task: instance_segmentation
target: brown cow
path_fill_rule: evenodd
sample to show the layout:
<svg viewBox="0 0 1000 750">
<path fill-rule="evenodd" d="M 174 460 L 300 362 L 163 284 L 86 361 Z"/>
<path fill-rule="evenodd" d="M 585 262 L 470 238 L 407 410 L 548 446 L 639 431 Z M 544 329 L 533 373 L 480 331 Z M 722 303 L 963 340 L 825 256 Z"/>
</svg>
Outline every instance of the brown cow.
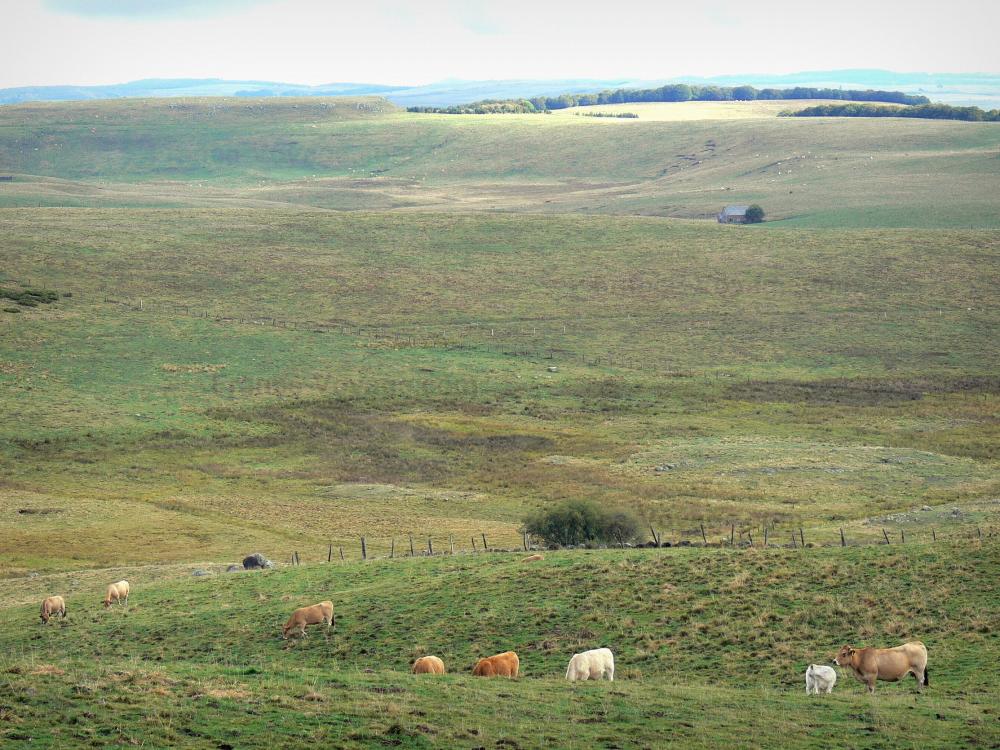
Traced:
<svg viewBox="0 0 1000 750">
<path fill-rule="evenodd" d="M 904 679 L 908 674 L 913 674 L 919 687 L 930 685 L 927 667 L 927 650 L 922 642 L 917 641 L 890 648 L 875 648 L 869 647 L 856 649 L 848 645 L 843 646 L 834 658 L 834 663 L 842 667 L 848 667 L 856 678 L 867 685 L 869 693 L 874 693 L 876 680 L 894 682 Z"/>
<path fill-rule="evenodd" d="M 129 583 L 125 580 L 121 580 L 108 586 L 103 602 L 104 608 L 109 608 L 114 600 L 125 606 L 127 606 L 130 589 Z"/>
<path fill-rule="evenodd" d="M 41 606 L 40 617 L 43 624 L 47 624 L 50 618 L 54 616 L 66 617 L 66 607 L 63 597 L 59 596 L 50 596 L 43 600 Z"/>
<path fill-rule="evenodd" d="M 544 560 L 544 556 L 536 553 L 525 557 L 521 559 L 522 564 L 523 563 L 539 561 Z"/>
<path fill-rule="evenodd" d="M 282 637 L 286 639 L 293 632 L 297 630 L 302 637 L 306 637 L 306 625 L 324 624 L 328 630 L 335 622 L 332 601 L 324 601 L 317 604 L 296 609 L 282 628 Z"/>
<path fill-rule="evenodd" d="M 418 658 L 414 663 L 412 669 L 413 674 L 446 674 L 445 666 L 442 660 L 438 657 L 429 655 Z"/>
<path fill-rule="evenodd" d="M 477 662 L 473 670 L 473 676 L 501 676 L 511 678 L 517 678 L 519 669 L 519 659 L 516 653 L 512 651 L 509 651 L 482 659 Z"/>
</svg>

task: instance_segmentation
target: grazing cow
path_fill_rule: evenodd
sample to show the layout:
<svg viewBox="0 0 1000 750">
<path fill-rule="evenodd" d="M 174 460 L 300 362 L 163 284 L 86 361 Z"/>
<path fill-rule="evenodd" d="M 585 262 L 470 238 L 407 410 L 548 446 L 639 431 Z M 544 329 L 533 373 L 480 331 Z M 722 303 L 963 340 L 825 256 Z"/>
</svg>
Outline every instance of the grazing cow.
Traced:
<svg viewBox="0 0 1000 750">
<path fill-rule="evenodd" d="M 831 694 L 837 679 L 836 671 L 832 667 L 823 665 L 811 664 L 807 668 L 805 677 L 806 683 L 806 695 L 822 693 Z"/>
<path fill-rule="evenodd" d="M 916 641 L 892 648 L 866 648 L 856 649 L 848 645 L 843 646 L 834 658 L 834 662 L 840 667 L 849 667 L 856 678 L 865 683 L 870 693 L 874 693 L 876 680 L 895 682 L 903 679 L 909 674 L 913 674 L 919 687 L 930 685 L 927 667 L 927 650 L 922 642 Z"/>
<path fill-rule="evenodd" d="M 445 666 L 442 660 L 436 656 L 424 656 L 417 659 L 414 663 L 412 669 L 413 674 L 446 674 Z"/>
<path fill-rule="evenodd" d="M 519 669 L 519 659 L 516 653 L 512 651 L 508 651 L 494 656 L 481 659 L 476 663 L 472 673 L 475 676 L 483 676 L 487 677 L 496 676 L 501 676 L 511 678 L 517 678 Z"/>
<path fill-rule="evenodd" d="M 59 596 L 50 596 L 43 600 L 41 606 L 40 617 L 43 624 L 47 624 L 50 618 L 54 616 L 66 617 L 66 607 L 63 597 Z"/>
<path fill-rule="evenodd" d="M 127 607 L 130 590 L 130 586 L 127 581 L 123 580 L 109 585 L 103 603 L 104 607 L 109 608 L 115 601 Z"/>
<path fill-rule="evenodd" d="M 610 681 L 614 681 L 614 657 L 612 651 L 607 648 L 599 648 L 575 654 L 570 661 L 566 673 L 566 679 L 572 682 L 583 680 L 598 680 L 606 678 Z"/>
<path fill-rule="evenodd" d="M 544 559 L 544 556 L 540 554 L 532 554 L 521 559 L 521 562 L 525 563 L 530 562 L 540 561 Z"/>
<path fill-rule="evenodd" d="M 289 635 L 296 631 L 304 638 L 306 635 L 306 626 L 324 624 L 328 630 L 335 622 L 332 601 L 324 601 L 314 605 L 296 609 L 282 628 L 282 637 L 287 639 Z"/>
</svg>

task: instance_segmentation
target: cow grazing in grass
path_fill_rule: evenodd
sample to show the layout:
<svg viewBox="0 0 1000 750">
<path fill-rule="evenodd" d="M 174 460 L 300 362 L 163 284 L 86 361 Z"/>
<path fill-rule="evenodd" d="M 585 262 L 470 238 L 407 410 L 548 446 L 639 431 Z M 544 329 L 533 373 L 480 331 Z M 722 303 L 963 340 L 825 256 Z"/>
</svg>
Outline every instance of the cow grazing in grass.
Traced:
<svg viewBox="0 0 1000 750">
<path fill-rule="evenodd" d="M 66 607 L 63 597 L 59 596 L 50 596 L 43 600 L 41 606 L 40 617 L 43 624 L 47 624 L 51 617 L 58 616 L 64 618 L 66 617 Z"/>
<path fill-rule="evenodd" d="M 286 639 L 294 632 L 298 632 L 300 636 L 306 637 L 306 626 L 323 624 L 328 630 L 335 622 L 332 601 L 324 601 L 317 604 L 296 609 L 282 628 L 282 637 Z"/>
<path fill-rule="evenodd" d="M 113 602 L 117 602 L 127 607 L 130 590 L 130 586 L 127 581 L 123 580 L 109 585 L 107 589 L 103 604 L 105 608 L 109 608 Z"/>
<path fill-rule="evenodd" d="M 832 693 L 834 687 L 837 680 L 837 676 L 836 672 L 832 667 L 823 665 L 812 664 L 807 667 L 805 678 L 806 679 L 806 694 Z"/>
<path fill-rule="evenodd" d="M 522 558 L 521 562 L 525 563 L 530 562 L 540 561 L 544 559 L 544 556 L 540 554 L 533 554 Z"/>
<path fill-rule="evenodd" d="M 584 680 L 598 680 L 603 679 L 614 680 L 614 657 L 612 651 L 607 648 L 599 648 L 575 654 L 570 661 L 566 673 L 566 679 L 572 682 Z"/>
<path fill-rule="evenodd" d="M 413 674 L 446 674 L 445 666 L 443 662 L 439 657 L 430 655 L 418 658 L 414 663 L 412 669 Z"/>
<path fill-rule="evenodd" d="M 876 680 L 895 682 L 903 679 L 912 673 L 920 687 L 929 685 L 927 662 L 928 657 L 927 650 L 923 643 L 916 641 L 892 648 L 866 648 L 856 649 L 848 645 L 843 646 L 834 658 L 834 662 L 839 666 L 849 668 L 856 678 L 865 683 L 870 693 L 874 693 Z"/>
<path fill-rule="evenodd" d="M 511 678 L 517 678 L 519 669 L 519 659 L 516 653 L 512 651 L 509 651 L 482 659 L 477 662 L 473 670 L 473 676 L 501 676 Z"/>
</svg>

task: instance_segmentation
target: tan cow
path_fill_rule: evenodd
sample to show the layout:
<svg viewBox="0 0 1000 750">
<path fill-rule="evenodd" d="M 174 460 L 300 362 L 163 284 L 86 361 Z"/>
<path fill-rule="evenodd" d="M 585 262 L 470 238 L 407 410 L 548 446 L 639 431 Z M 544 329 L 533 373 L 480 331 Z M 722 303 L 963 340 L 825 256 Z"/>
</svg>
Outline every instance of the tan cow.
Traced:
<svg viewBox="0 0 1000 750">
<path fill-rule="evenodd" d="M 848 645 L 843 646 L 833 660 L 839 666 L 849 668 L 857 679 L 865 683 L 870 693 L 874 693 L 876 680 L 894 682 L 904 679 L 908 674 L 913 674 L 919 687 L 930 685 L 927 667 L 927 650 L 922 642 L 916 641 L 892 648 L 866 648 L 856 649 Z"/>
<path fill-rule="evenodd" d="M 544 560 L 544 556 L 536 553 L 525 557 L 521 559 L 522 564 L 523 563 L 539 561 Z"/>
<path fill-rule="evenodd" d="M 519 659 L 516 653 L 512 651 L 509 651 L 482 659 L 477 662 L 473 670 L 473 676 L 501 676 L 511 678 L 517 678 L 519 669 Z"/>
<path fill-rule="evenodd" d="M 282 637 L 286 639 L 296 630 L 302 638 L 306 636 L 306 626 L 324 624 L 328 630 L 335 622 L 332 601 L 324 601 L 317 604 L 296 609 L 282 628 Z"/>
<path fill-rule="evenodd" d="M 113 602 L 117 602 L 127 607 L 130 590 L 130 584 L 125 580 L 121 580 L 108 586 L 103 602 L 104 608 L 109 608 Z"/>
<path fill-rule="evenodd" d="M 50 618 L 54 616 L 66 617 L 66 607 L 63 597 L 59 596 L 50 596 L 43 600 L 41 606 L 40 617 L 43 624 L 47 624 Z"/>
<path fill-rule="evenodd" d="M 442 660 L 438 657 L 429 655 L 418 658 L 414 663 L 412 669 L 413 674 L 446 674 L 445 666 Z"/>
</svg>

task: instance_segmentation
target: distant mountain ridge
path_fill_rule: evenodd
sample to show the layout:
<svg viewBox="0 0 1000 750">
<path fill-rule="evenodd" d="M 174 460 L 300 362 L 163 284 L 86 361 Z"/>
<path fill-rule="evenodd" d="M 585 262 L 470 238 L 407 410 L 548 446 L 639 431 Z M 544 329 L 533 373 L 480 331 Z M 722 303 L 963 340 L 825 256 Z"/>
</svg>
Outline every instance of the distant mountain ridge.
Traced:
<svg viewBox="0 0 1000 750">
<path fill-rule="evenodd" d="M 874 69 L 846 69 L 826 71 L 809 71 L 786 74 L 745 74 L 708 77 L 686 76 L 658 79 L 576 79 L 446 80 L 418 86 L 403 86 L 373 83 L 337 82 L 312 86 L 299 84 L 258 80 L 196 79 L 148 79 L 103 86 L 32 86 L 0 89 L 0 105 L 38 101 L 61 101 L 126 98 L 213 96 L 269 97 L 276 96 L 340 96 L 381 95 L 400 106 L 448 106 L 489 99 L 507 99 L 587 93 L 616 88 L 647 88 L 673 83 L 686 83 L 702 85 L 799 86 L 890 89 L 928 96 L 931 100 L 962 106 L 976 105 L 991 108 L 1000 106 L 1000 73 L 903 73 Z"/>
</svg>

